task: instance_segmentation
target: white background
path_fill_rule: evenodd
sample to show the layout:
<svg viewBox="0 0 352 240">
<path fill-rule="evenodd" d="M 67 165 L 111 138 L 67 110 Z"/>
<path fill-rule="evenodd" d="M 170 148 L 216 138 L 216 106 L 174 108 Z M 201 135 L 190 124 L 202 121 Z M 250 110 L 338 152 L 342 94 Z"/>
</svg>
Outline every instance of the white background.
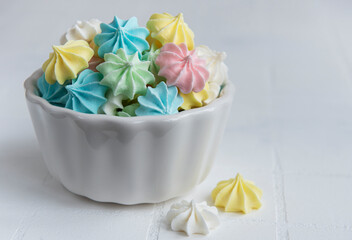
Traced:
<svg viewBox="0 0 352 240">
<path fill-rule="evenodd" d="M 154 205 L 123 206 L 115 204 L 101 204 L 70 193 L 48 174 L 40 153 L 25 102 L 22 82 L 46 60 L 53 44 L 58 44 L 61 34 L 77 20 L 87 20 L 94 17 L 109 23 L 115 14 L 123 20 L 136 15 L 143 26 L 151 14 L 157 12 L 184 13 L 185 20 L 194 31 L 196 44 L 205 44 L 216 50 L 227 52 L 230 78 L 236 85 L 236 94 L 228 126 L 213 169 L 207 179 L 184 198 L 199 201 L 207 200 L 211 205 L 210 192 L 218 181 L 232 177 L 239 171 L 246 178 L 254 181 L 264 192 L 262 209 L 246 215 L 220 212 L 221 226 L 206 237 L 196 235 L 190 239 L 352 239 L 352 1 L 257 1 L 253 0 L 219 1 L 192 1 L 188 0 L 168 1 L 87 1 L 0 1 L 0 77 L 0 239 L 186 239 L 184 234 L 170 231 L 165 222 L 165 215 L 174 200 Z"/>
</svg>

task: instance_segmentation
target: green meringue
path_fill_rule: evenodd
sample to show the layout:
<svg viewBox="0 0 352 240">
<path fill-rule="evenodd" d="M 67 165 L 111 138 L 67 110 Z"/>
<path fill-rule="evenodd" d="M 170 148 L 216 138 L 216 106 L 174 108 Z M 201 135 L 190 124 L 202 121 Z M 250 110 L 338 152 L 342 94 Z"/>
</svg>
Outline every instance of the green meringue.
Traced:
<svg viewBox="0 0 352 240">
<path fill-rule="evenodd" d="M 141 61 L 150 61 L 150 65 L 148 69 L 150 72 L 154 74 L 155 80 L 155 84 L 152 86 L 155 86 L 162 81 L 166 81 L 167 80 L 163 77 L 158 75 L 160 68 L 155 62 L 156 59 L 160 53 L 160 49 L 156 49 L 153 45 L 150 50 L 146 51 L 144 51 L 141 59 L 143 60 Z"/>
<path fill-rule="evenodd" d="M 122 111 L 117 112 L 117 116 L 124 117 L 131 117 L 136 116 L 135 110 L 140 106 L 139 103 L 132 103 L 132 104 L 125 106 Z"/>
<path fill-rule="evenodd" d="M 155 81 L 154 75 L 150 72 L 148 70 L 151 61 L 140 61 L 137 53 L 131 55 L 127 55 L 123 49 L 118 49 L 116 54 L 110 53 L 105 54 L 104 57 L 105 62 L 102 63 L 95 68 L 102 73 L 104 77 L 100 83 L 111 88 L 114 96 L 123 95 L 130 99 L 134 99 L 138 95 L 145 95 L 147 88 L 146 84 L 153 84 Z"/>
<path fill-rule="evenodd" d="M 155 61 L 157 57 L 160 53 L 160 49 L 155 49 L 155 47 L 151 47 L 151 49 L 143 52 L 142 58 L 140 58 L 144 61 L 150 61 L 149 71 L 153 73 L 155 75 L 157 75 L 160 69 L 160 68 L 155 62 Z"/>
</svg>

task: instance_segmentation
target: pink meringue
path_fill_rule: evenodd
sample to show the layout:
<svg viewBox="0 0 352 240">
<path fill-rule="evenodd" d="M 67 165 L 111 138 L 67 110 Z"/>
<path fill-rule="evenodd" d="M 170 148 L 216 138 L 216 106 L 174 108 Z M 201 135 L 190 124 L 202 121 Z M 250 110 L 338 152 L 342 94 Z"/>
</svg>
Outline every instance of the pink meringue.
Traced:
<svg viewBox="0 0 352 240">
<path fill-rule="evenodd" d="M 198 57 L 194 50 L 188 52 L 187 46 L 184 42 L 179 45 L 172 43 L 167 43 L 162 47 L 159 55 L 156 60 L 156 64 L 160 66 L 160 70 L 158 75 L 166 78 L 166 82 L 168 86 L 174 86 L 178 87 L 181 92 L 185 94 L 192 92 L 198 92 L 202 91 L 205 86 L 205 82 L 208 80 L 209 74 L 208 70 L 206 68 L 206 61 Z"/>
</svg>

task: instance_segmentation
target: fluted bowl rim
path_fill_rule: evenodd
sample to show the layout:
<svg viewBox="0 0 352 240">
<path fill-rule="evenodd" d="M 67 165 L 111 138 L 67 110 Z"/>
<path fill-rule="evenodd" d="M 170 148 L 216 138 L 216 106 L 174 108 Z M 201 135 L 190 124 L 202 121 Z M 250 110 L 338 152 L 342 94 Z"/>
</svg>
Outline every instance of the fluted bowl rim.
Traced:
<svg viewBox="0 0 352 240">
<path fill-rule="evenodd" d="M 27 100 L 35 104 L 40 105 L 43 110 L 50 113 L 57 115 L 69 116 L 74 119 L 84 119 L 90 121 L 112 121 L 127 124 L 136 124 L 146 122 L 163 122 L 176 121 L 182 118 L 192 117 L 192 116 L 200 114 L 203 112 L 211 112 L 215 110 L 219 105 L 228 104 L 226 103 L 231 102 L 234 95 L 234 84 L 230 81 L 227 82 L 222 90 L 221 96 L 216 99 L 208 105 L 197 108 L 184 111 L 173 114 L 168 115 L 146 116 L 124 117 L 113 116 L 102 114 L 90 114 L 78 112 L 70 109 L 53 105 L 37 94 L 38 92 L 36 85 L 37 80 L 43 73 L 42 69 L 37 69 L 24 82 L 25 94 Z"/>
</svg>

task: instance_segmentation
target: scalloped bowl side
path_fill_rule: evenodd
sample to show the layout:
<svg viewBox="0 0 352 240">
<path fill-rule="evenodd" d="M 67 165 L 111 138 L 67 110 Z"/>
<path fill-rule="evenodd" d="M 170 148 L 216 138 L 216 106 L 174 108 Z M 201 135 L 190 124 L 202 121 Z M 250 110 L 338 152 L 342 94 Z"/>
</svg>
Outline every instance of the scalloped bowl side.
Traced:
<svg viewBox="0 0 352 240">
<path fill-rule="evenodd" d="M 232 83 L 228 82 L 224 88 L 221 96 L 209 105 L 171 115 L 133 117 L 129 118 L 81 113 L 52 105 L 38 95 L 36 81 L 43 72 L 39 69 L 32 74 L 24 83 L 26 100 L 43 157 L 50 173 L 70 191 L 97 201 L 125 204 L 154 203 L 164 201 L 184 194 L 204 180 L 211 168 L 221 139 L 224 131 L 234 95 L 234 88 Z"/>
</svg>

